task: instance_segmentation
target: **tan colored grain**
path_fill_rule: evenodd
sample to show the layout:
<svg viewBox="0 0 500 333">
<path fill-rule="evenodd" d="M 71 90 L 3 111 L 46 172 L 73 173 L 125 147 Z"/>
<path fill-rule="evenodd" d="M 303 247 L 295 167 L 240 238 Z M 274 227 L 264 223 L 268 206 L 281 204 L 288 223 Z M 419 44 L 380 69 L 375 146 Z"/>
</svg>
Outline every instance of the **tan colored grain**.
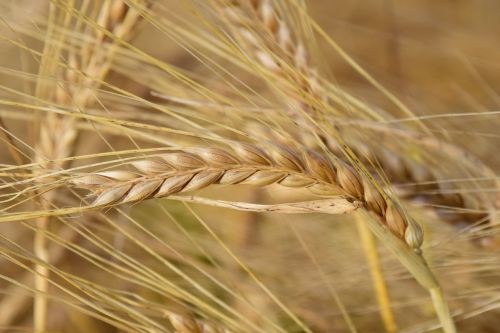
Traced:
<svg viewBox="0 0 500 333">
<path fill-rule="evenodd" d="M 383 147 L 371 147 L 368 149 L 362 144 L 358 142 L 354 142 L 351 147 L 366 165 L 373 163 L 378 163 L 386 178 L 396 189 L 401 198 L 416 202 L 420 204 L 423 203 L 429 206 L 438 214 L 440 218 L 449 223 L 457 225 L 466 224 L 472 224 L 480 222 L 485 222 L 491 219 L 487 212 L 487 202 L 476 196 L 470 193 L 461 193 L 459 188 L 452 187 L 450 184 L 440 182 L 440 176 L 436 171 L 433 165 L 426 165 L 417 162 L 408 157 L 403 156 Z M 341 153 L 336 143 L 330 141 L 330 149 L 338 154 Z M 414 184 L 412 186 L 399 187 L 403 184 Z M 376 177 L 375 169 L 373 173 Z"/>
<path fill-rule="evenodd" d="M 422 241 L 420 226 L 414 223 L 410 224 L 402 209 L 381 193 L 366 179 L 351 166 L 340 160 L 330 161 L 317 152 L 302 153 L 285 147 L 273 146 L 269 149 L 270 153 L 260 155 L 261 147 L 235 143 L 233 151 L 209 148 L 188 149 L 155 157 L 153 161 L 155 173 L 141 173 L 141 170 L 133 171 L 110 171 L 86 175 L 72 180 L 75 185 L 89 189 L 96 197 L 93 206 L 114 205 L 135 201 L 165 197 L 173 194 L 191 191 L 217 184 L 231 185 L 246 184 L 257 186 L 265 186 L 273 184 L 294 188 L 305 188 L 312 192 L 331 197 L 341 195 L 348 196 L 363 203 L 365 208 L 375 214 L 401 240 L 411 239 L 411 246 L 418 248 Z M 139 166 L 143 171 L 148 169 L 149 159 L 132 162 L 132 166 Z M 159 163 L 165 163 L 165 168 L 163 173 L 158 169 Z M 225 166 L 222 161 L 229 162 Z"/>
</svg>

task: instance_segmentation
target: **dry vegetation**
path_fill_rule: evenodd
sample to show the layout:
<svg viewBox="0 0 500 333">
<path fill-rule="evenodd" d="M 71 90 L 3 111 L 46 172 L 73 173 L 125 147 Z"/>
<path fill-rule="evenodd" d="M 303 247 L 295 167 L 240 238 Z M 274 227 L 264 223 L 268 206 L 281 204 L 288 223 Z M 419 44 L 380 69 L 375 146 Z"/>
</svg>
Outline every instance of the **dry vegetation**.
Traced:
<svg viewBox="0 0 500 333">
<path fill-rule="evenodd" d="M 492 0 L 462 2 L 282 0 L 6 0 L 0 2 L 0 332 L 174 332 L 181 333 L 276 332 L 496 332 L 500 324 L 500 242 L 498 234 L 499 184 L 499 106 L 500 5 Z"/>
</svg>

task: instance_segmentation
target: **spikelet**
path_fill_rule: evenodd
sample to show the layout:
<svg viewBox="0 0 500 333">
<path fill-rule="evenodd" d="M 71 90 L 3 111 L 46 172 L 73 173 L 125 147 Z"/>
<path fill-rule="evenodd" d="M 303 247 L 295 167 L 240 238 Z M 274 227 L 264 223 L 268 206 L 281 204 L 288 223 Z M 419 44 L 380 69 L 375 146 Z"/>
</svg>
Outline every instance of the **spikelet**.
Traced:
<svg viewBox="0 0 500 333">
<path fill-rule="evenodd" d="M 401 238 L 405 237 L 405 232 L 407 227 L 407 223 L 405 218 L 404 218 L 400 209 L 393 203 L 388 203 L 387 209 L 385 215 L 388 228 L 396 235 Z"/>
</svg>

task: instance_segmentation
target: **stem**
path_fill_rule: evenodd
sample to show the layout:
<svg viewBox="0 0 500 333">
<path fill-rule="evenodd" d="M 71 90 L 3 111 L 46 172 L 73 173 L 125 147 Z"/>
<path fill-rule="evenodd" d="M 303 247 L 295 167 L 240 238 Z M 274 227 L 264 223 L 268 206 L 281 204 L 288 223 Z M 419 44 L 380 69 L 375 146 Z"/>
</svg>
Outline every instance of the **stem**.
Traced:
<svg viewBox="0 0 500 333">
<path fill-rule="evenodd" d="M 432 302 L 442 327 L 445 333 L 456 333 L 455 325 L 439 283 L 428 266 L 426 261 L 422 254 L 416 252 L 400 239 L 396 237 L 385 227 L 381 221 L 371 218 L 367 218 L 366 221 L 370 229 L 397 257 L 419 283 L 431 293 Z"/>
<path fill-rule="evenodd" d="M 48 218 L 42 218 L 37 221 L 37 230 L 34 239 L 34 252 L 40 262 L 36 264 L 35 269 L 36 273 L 34 277 L 34 285 L 37 292 L 34 296 L 34 309 L 33 307 L 34 315 L 33 328 L 35 333 L 41 333 L 46 331 L 47 321 L 47 302 L 48 280 L 49 272 L 48 267 L 43 263 L 47 263 L 49 258 L 47 247 L 47 240 L 45 236 L 45 231 L 48 224 Z"/>
<path fill-rule="evenodd" d="M 447 303 L 443 292 L 441 288 L 437 286 L 437 288 L 430 289 L 430 293 L 433 301 L 434 306 L 444 331 L 447 333 L 456 333 L 456 329 Z"/>
<path fill-rule="evenodd" d="M 391 307 L 391 303 L 389 293 L 387 287 L 380 264 L 378 252 L 376 245 L 375 238 L 359 214 L 356 217 L 358 232 L 362 242 L 365 254 L 369 264 L 374 287 L 380 311 L 381 318 L 387 333 L 393 333 L 397 332 L 397 324 Z"/>
</svg>

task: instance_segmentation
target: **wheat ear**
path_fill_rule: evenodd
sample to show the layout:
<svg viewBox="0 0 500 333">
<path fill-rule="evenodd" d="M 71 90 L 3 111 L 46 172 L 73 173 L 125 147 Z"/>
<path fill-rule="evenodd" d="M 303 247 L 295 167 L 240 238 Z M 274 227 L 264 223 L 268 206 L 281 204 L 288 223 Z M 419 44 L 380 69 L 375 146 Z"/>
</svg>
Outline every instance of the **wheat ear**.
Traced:
<svg viewBox="0 0 500 333">
<path fill-rule="evenodd" d="M 319 134 L 323 141 L 329 142 L 321 132 L 316 130 L 316 126 L 308 117 L 317 118 L 315 112 L 320 109 L 315 105 L 329 100 L 319 86 L 319 81 L 315 70 L 309 66 L 306 49 L 294 33 L 285 20 L 280 18 L 271 1 L 263 0 L 255 0 L 250 3 L 243 1 L 232 1 L 233 6 L 225 9 L 231 22 L 238 28 L 240 33 L 250 47 L 250 53 L 266 68 L 286 80 L 289 84 L 283 84 L 279 87 L 285 92 L 285 104 L 293 103 L 292 107 L 287 108 L 295 120 Z M 376 249 L 370 241 L 369 231 L 364 224 L 358 223 L 359 230 L 365 251 L 373 272 L 378 271 L 373 277 L 380 277 L 374 281 L 375 289 L 385 291 L 387 290 L 380 267 L 376 267 L 379 261 Z M 392 332 L 396 324 L 390 307 L 385 305 L 389 303 L 389 296 L 387 292 L 383 296 L 379 291 L 377 295 L 381 311 L 381 316 L 387 332 Z M 245 13 L 251 12 L 258 18 L 266 33 L 264 37 L 248 28 L 249 23 L 244 21 Z M 343 152 L 336 156 L 344 156 Z M 285 70 L 289 66 L 291 70 Z M 374 252 L 368 253 L 369 250 Z"/>
<path fill-rule="evenodd" d="M 74 180 L 76 185 L 90 189 L 97 197 L 94 202 L 93 206 L 105 206 L 143 200 L 154 197 L 165 197 L 176 193 L 199 189 L 214 184 L 232 185 L 237 184 L 248 184 L 262 186 L 276 183 L 288 187 L 306 188 L 316 193 L 329 196 L 346 195 L 363 204 L 365 208 L 377 216 L 377 221 L 383 224 L 401 241 L 406 242 L 407 248 L 418 249 L 422 242 L 422 231 L 416 223 L 403 217 L 403 213 L 397 205 L 391 202 L 353 168 L 341 160 L 336 160 L 332 163 L 321 155 L 312 151 L 302 153 L 281 147 L 273 147 L 268 155 L 256 146 L 232 144 L 233 152 L 218 149 L 202 148 L 167 154 L 155 158 L 133 162 L 133 166 L 139 172 L 121 171 L 108 171 L 85 176 Z M 286 205 L 285 209 L 299 209 L 299 212 L 315 212 L 338 213 L 339 203 L 326 200 L 326 207 L 320 202 L 307 205 Z M 217 205 L 235 209 L 242 209 L 240 203 L 218 202 Z M 350 212 L 356 208 L 346 207 L 345 202 L 340 204 L 342 213 Z M 263 211 L 272 211 L 268 206 Z M 255 210 L 254 205 L 250 209 Z"/>
<path fill-rule="evenodd" d="M 83 176 L 72 180 L 77 186 L 90 189 L 96 196 L 93 206 L 115 205 L 152 198 L 164 197 L 177 193 L 197 190 L 215 184 L 229 185 L 242 184 L 261 186 L 276 184 L 293 188 L 305 188 L 314 193 L 325 196 L 346 196 L 351 198 L 352 202 L 361 202 L 364 208 L 371 212 L 396 236 L 407 243 L 411 248 L 418 249 L 422 242 L 422 231 L 417 224 L 405 216 L 400 206 L 378 190 L 351 166 L 340 159 L 336 159 L 332 162 L 317 152 L 309 151 L 302 152 L 279 146 L 267 146 L 268 153 L 254 145 L 234 143 L 232 151 L 215 148 L 195 148 L 182 151 L 169 153 L 150 159 L 136 161 L 132 163 L 137 172 L 119 170 L 102 172 Z"/>
<path fill-rule="evenodd" d="M 316 128 L 306 117 L 314 117 L 315 106 L 311 102 L 328 100 L 320 86 L 315 70 L 308 63 L 307 51 L 285 20 L 281 18 L 271 0 L 259 0 L 245 1 L 235 0 L 224 4 L 223 8 L 229 21 L 232 25 L 230 29 L 236 29 L 238 34 L 246 44 L 241 43 L 263 66 L 276 73 L 292 84 L 283 88 L 287 92 L 285 102 L 295 101 L 303 112 L 292 112 L 294 118 L 309 127 Z M 362 153 L 368 153 L 370 158 L 364 160 L 365 165 L 369 165 L 370 160 L 380 162 L 390 183 L 396 183 L 402 181 L 435 183 L 426 187 L 428 191 L 439 190 L 439 182 L 432 169 L 380 148 L 372 148 L 361 151 L 355 149 L 359 144 L 349 145 L 357 157 L 366 157 Z M 438 195 L 428 195 L 424 198 L 434 206 L 447 206 L 459 208 L 463 211 L 457 213 L 436 209 L 437 214 L 448 222 L 453 223 L 485 221 L 488 217 L 481 213 L 464 214 L 463 212 L 471 209 L 466 205 L 470 202 L 466 196 L 459 194 L 442 193 Z M 323 141 L 339 156 L 343 156 L 343 152 L 339 148 L 340 144 L 337 139 L 319 134 Z M 251 18 L 257 18 L 264 29 L 253 29 Z M 407 192 L 407 198 L 416 199 L 417 195 Z M 423 198 L 422 194 L 417 196 L 419 200 Z"/>
<path fill-rule="evenodd" d="M 314 119 L 317 108 L 310 101 L 326 101 L 325 97 L 318 85 L 318 81 L 314 71 L 308 68 L 306 52 L 302 44 L 292 41 L 292 33 L 288 26 L 279 17 L 270 0 L 253 0 L 249 2 L 236 0 L 231 2 L 237 10 L 253 10 L 271 37 L 272 45 L 265 43 L 263 39 L 246 28 L 247 22 L 240 24 L 240 32 L 254 48 L 256 57 L 262 65 L 288 79 L 291 87 L 298 87 L 291 91 L 285 89 L 286 94 L 299 104 L 299 109 L 303 112 L 292 112 L 293 116 L 310 128 L 316 129 L 317 125 L 309 120 Z M 409 253 L 406 257 L 402 252 L 395 252 L 400 259 L 415 276 L 420 281 L 419 276 L 427 276 L 432 283 L 423 284 L 431 293 L 434 304 L 446 332 L 454 332 L 455 328 L 448 309 L 443 297 L 433 297 L 436 293 L 442 296 L 439 285 L 435 279 L 422 258 L 415 258 L 411 259 Z M 384 200 L 387 206 L 386 216 L 378 216 L 378 220 L 382 223 L 402 218 L 396 225 L 402 225 L 406 221 L 411 221 L 412 226 L 416 224 L 412 221 L 407 220 L 400 214 L 401 210 L 395 207 L 385 195 Z M 232 8 L 228 8 L 230 18 L 238 25 L 245 16 L 241 12 L 231 13 Z M 353 151 L 348 147 L 348 152 L 342 151 L 342 156 L 346 154 L 357 160 Z M 402 228 L 399 232 L 393 227 L 391 231 L 400 238 Z M 419 227 L 418 243 L 422 242 L 423 236 Z M 340 136 L 336 135 L 335 140 L 345 146 Z M 323 135 L 324 131 L 317 131 L 323 140 L 328 139 Z M 387 241 L 384 233 L 377 233 L 378 236 Z M 414 237 L 417 233 L 409 232 L 407 236 Z M 291 66 L 293 70 L 289 72 L 283 69 Z M 366 182 L 367 186 L 371 186 L 371 182 Z M 372 226 L 372 231 L 375 231 L 376 226 Z M 297 89 L 300 93 L 297 99 Z M 390 325 L 395 327 L 395 321 Z M 407 244 L 412 242 L 408 238 Z"/>
<path fill-rule="evenodd" d="M 375 219 L 367 219 L 369 227 L 398 257 L 420 283 L 430 291 L 439 317 L 446 332 L 455 332 L 454 325 L 439 285 L 419 252 L 419 248 L 422 242 L 422 231 L 416 223 L 404 216 L 402 210 L 367 181 L 350 166 L 341 160 L 336 160 L 332 163 L 320 154 L 307 151 L 303 153 L 281 147 L 274 147 L 268 154 L 258 147 L 246 144 L 233 143 L 231 152 L 216 148 L 197 148 L 164 154 L 150 159 L 138 160 L 131 163 L 137 172 L 119 170 L 100 172 L 81 176 L 71 181 L 77 186 L 89 189 L 96 197 L 93 206 L 97 208 L 144 200 L 156 197 L 164 197 L 177 193 L 200 189 L 215 184 L 231 185 L 236 184 L 250 184 L 261 186 L 276 184 L 294 188 L 306 188 L 314 192 L 329 196 L 346 195 L 362 203 L 364 207 Z"/>
<path fill-rule="evenodd" d="M 296 105 L 288 109 L 295 119 L 302 122 L 304 115 L 300 112 L 304 112 L 313 117 L 317 108 L 311 104 L 315 101 L 325 101 L 325 97 L 320 87 L 317 76 L 316 71 L 309 66 L 308 54 L 304 45 L 294 33 L 287 22 L 279 15 L 271 0 L 261 0 L 243 1 L 239 0 L 231 1 L 230 5 L 221 0 L 224 3 L 221 8 L 229 22 L 228 28 L 236 32 L 233 34 L 240 38 L 239 46 L 249 51 L 249 55 L 264 67 L 284 80 L 280 86 L 281 91 L 285 92 L 285 101 L 289 106 L 292 101 Z M 259 24 L 255 26 L 255 18 Z M 307 119 L 305 123 L 309 125 Z"/>
<path fill-rule="evenodd" d="M 52 88 L 52 92 L 43 92 L 52 95 L 51 99 L 59 105 L 74 107 L 82 111 L 91 103 L 94 95 L 99 87 L 100 83 L 109 71 L 117 45 L 106 42 L 105 37 L 101 32 L 96 32 L 97 36 L 92 42 L 86 43 L 79 49 L 69 48 L 67 55 L 69 66 L 58 71 L 58 84 Z M 36 160 L 47 169 L 58 168 L 62 167 L 61 163 L 50 163 L 53 165 L 47 165 L 46 161 L 63 159 L 71 155 L 77 135 L 77 131 L 75 123 L 75 118 L 54 113 L 47 113 L 40 124 L 39 142 L 36 146 Z M 126 38 L 131 32 L 139 17 L 137 12 L 131 9 L 122 0 L 108 0 L 103 3 L 96 23 L 101 27 L 107 29 L 119 39 Z M 55 5 L 51 4 L 52 10 L 56 11 Z"/>
<path fill-rule="evenodd" d="M 61 56 L 62 50 L 58 47 L 47 45 L 44 51 L 44 60 L 41 65 L 40 74 L 42 78 L 45 71 L 51 73 L 58 72 L 60 82 L 68 82 L 67 87 L 59 84 L 51 89 L 42 81 L 38 84 L 36 95 L 41 98 L 50 98 L 60 105 L 77 107 L 82 112 L 90 102 L 101 81 L 109 71 L 116 46 L 105 47 L 104 35 L 98 31 L 95 42 L 86 44 L 77 53 L 75 49 L 69 48 L 68 55 L 69 67 L 58 71 L 51 67 L 55 64 L 54 60 Z M 40 123 L 39 138 L 36 148 L 35 160 L 45 169 L 59 169 L 64 167 L 64 163 L 47 161 L 62 160 L 71 155 L 77 138 L 76 118 L 65 116 L 54 113 L 48 113 Z M 124 38 L 130 31 L 140 16 L 120 0 L 107 0 L 102 5 L 97 22 L 99 26 L 107 29 L 118 38 Z M 36 265 L 35 288 L 39 291 L 34 297 L 34 332 L 44 332 L 46 328 L 46 323 L 48 280 L 49 271 L 45 265 Z M 49 255 L 45 233 L 50 218 L 46 217 L 37 220 L 38 229 L 34 239 L 34 251 L 38 258 L 44 262 L 49 262 Z M 51 3 L 51 17 L 60 20 L 59 24 L 66 28 L 70 21 L 69 10 L 64 18 L 63 12 L 58 13 L 58 9 L 55 4 Z M 50 209 L 58 192 L 53 191 L 41 195 L 41 204 L 44 209 Z M 64 42 L 65 36 L 56 33 L 51 29 L 47 35 L 57 41 Z"/>
</svg>

